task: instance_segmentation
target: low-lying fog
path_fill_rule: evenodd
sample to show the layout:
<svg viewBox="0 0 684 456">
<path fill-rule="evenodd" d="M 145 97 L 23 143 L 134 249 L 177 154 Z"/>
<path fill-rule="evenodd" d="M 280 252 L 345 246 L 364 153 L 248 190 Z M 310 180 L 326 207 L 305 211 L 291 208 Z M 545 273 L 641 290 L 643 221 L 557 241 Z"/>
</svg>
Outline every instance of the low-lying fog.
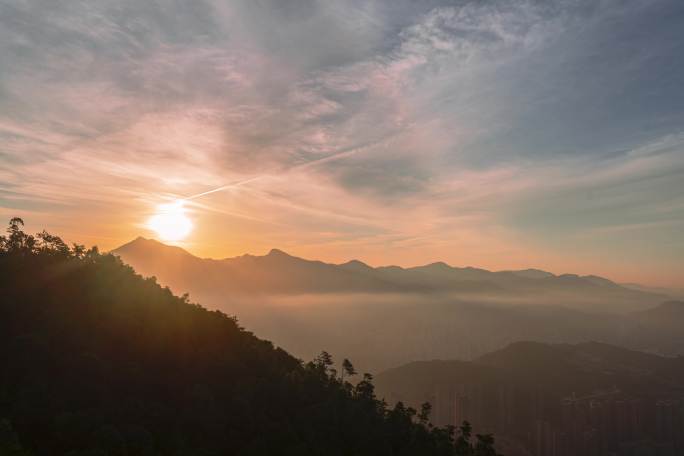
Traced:
<svg viewBox="0 0 684 456">
<path fill-rule="evenodd" d="M 590 313 L 568 308 L 565 303 L 556 301 L 553 306 L 541 299 L 534 301 L 491 296 L 475 300 L 441 294 L 308 294 L 308 295 L 228 297 L 204 296 L 198 298 L 203 305 L 237 316 L 242 326 L 305 360 L 311 359 L 323 348 L 337 359 L 350 358 L 360 369 L 375 372 L 415 360 L 446 359 L 471 359 L 519 340 L 533 340 L 551 342 L 573 342 L 597 340 L 628 346 L 639 343 L 633 338 L 640 326 L 629 317 L 600 313 Z"/>
</svg>

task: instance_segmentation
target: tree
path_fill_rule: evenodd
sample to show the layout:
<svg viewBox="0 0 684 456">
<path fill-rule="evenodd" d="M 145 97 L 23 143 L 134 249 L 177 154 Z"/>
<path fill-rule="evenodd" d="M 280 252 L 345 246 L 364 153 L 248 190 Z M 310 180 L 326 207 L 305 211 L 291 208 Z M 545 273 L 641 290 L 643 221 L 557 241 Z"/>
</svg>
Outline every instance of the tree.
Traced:
<svg viewBox="0 0 684 456">
<path fill-rule="evenodd" d="M 71 251 L 72 249 L 73 255 L 77 258 L 82 259 L 85 257 L 87 250 L 86 252 L 86 248 L 84 245 L 73 243 Z"/>
<path fill-rule="evenodd" d="M 455 445 L 456 454 L 461 455 L 471 455 L 472 453 L 471 437 L 472 433 L 472 427 L 468 421 L 464 421 L 459 428 L 459 435 L 456 440 Z"/>
<path fill-rule="evenodd" d="M 334 363 L 332 356 L 328 352 L 324 350 L 315 358 L 314 363 L 319 370 L 323 373 L 327 375 L 329 370 Z"/>
<path fill-rule="evenodd" d="M 354 376 L 358 374 L 357 373 L 352 363 L 346 358 L 345 358 L 342 363 L 342 379 L 343 381 L 346 374 L 349 378 Z"/>
<path fill-rule="evenodd" d="M 459 428 L 459 435 L 454 444 L 455 454 L 461 456 L 502 456 L 495 450 L 494 446 L 495 440 L 491 434 L 477 434 L 476 437 L 477 442 L 474 445 L 471 440 L 472 436 L 472 427 L 470 423 L 465 420 Z"/>
<path fill-rule="evenodd" d="M 15 217 L 10 220 L 8 230 L 7 228 L 8 237 L 4 236 L 0 237 L 0 246 L 2 250 L 10 253 L 21 254 L 27 254 L 32 253 L 35 247 L 36 241 L 34 237 L 23 232 L 21 228 L 24 226 L 24 220 L 18 217 Z"/>
<path fill-rule="evenodd" d="M 15 217 L 10 220 L 7 230 L 7 236 L 0 236 L 0 251 L 7 254 L 27 256 L 34 255 L 43 255 L 61 257 L 65 259 L 69 258 L 82 259 L 89 256 L 94 257 L 100 255 L 96 246 L 87 251 L 84 246 L 75 243 L 71 249 L 60 237 L 51 234 L 44 230 L 34 236 L 27 234 L 23 231 L 24 223 L 23 219 Z"/>
<path fill-rule="evenodd" d="M 368 373 L 363 373 L 363 379 L 356 385 L 355 390 L 356 396 L 368 400 L 374 400 L 375 398 L 374 386 L 372 382 L 373 376 Z"/>
<path fill-rule="evenodd" d="M 475 446 L 474 451 L 475 456 L 498 456 L 498 454 L 494 448 L 494 437 L 490 434 L 476 434 L 477 442 Z"/>
<path fill-rule="evenodd" d="M 418 415 L 419 420 L 421 424 L 425 425 L 429 425 L 429 420 L 432 408 L 431 404 L 428 402 L 426 402 L 421 405 L 421 409 Z"/>
<path fill-rule="evenodd" d="M 72 253 L 67 245 L 60 237 L 52 235 L 44 230 L 41 233 L 37 234 L 37 247 L 41 252 L 57 255 L 68 256 Z M 80 246 L 76 248 L 80 251 Z M 75 251 L 73 256 L 77 256 Z"/>
</svg>

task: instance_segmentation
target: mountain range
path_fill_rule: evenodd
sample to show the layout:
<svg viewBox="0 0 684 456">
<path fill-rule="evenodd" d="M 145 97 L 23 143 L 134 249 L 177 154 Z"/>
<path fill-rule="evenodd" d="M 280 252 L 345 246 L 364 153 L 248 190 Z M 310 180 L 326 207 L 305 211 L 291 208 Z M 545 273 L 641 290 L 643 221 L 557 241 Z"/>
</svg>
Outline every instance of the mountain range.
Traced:
<svg viewBox="0 0 684 456">
<path fill-rule="evenodd" d="M 517 341 L 529 339 L 552 343 L 575 343 L 596 340 L 626 347 L 671 355 L 684 353 L 684 326 L 673 322 L 684 322 L 684 305 L 676 301 L 667 305 L 665 295 L 632 290 L 596 276 L 558 275 L 535 269 L 493 272 L 474 268 L 455 268 L 441 262 L 412 268 L 392 266 L 374 268 L 356 260 L 341 264 L 330 264 L 298 258 L 275 249 L 265 256 L 246 255 L 220 260 L 199 258 L 178 247 L 168 246 L 153 240 L 139 238 L 113 251 L 144 276 L 152 276 L 178 294 L 190 293 L 191 299 L 239 318 L 241 324 L 305 360 L 324 348 L 339 358 L 350 357 L 363 369 L 376 372 L 412 361 L 435 359 L 472 359 Z"/>
<path fill-rule="evenodd" d="M 454 267 L 442 262 L 407 268 L 396 266 L 372 267 L 356 259 L 342 264 L 331 264 L 299 258 L 274 248 L 265 256 L 246 255 L 218 260 L 197 258 L 179 247 L 168 246 L 154 240 L 139 238 L 112 251 L 142 274 L 156 276 L 160 282 L 181 293 L 185 292 L 204 297 L 208 294 L 258 294 L 285 295 L 335 293 L 392 293 L 445 294 L 527 302 L 545 300 L 550 304 L 560 304 L 588 311 L 613 311 L 624 312 L 646 308 L 666 299 L 665 295 L 627 288 L 599 276 L 568 274 L 556 275 L 542 270 L 532 269 L 494 272 L 472 267 Z"/>
</svg>

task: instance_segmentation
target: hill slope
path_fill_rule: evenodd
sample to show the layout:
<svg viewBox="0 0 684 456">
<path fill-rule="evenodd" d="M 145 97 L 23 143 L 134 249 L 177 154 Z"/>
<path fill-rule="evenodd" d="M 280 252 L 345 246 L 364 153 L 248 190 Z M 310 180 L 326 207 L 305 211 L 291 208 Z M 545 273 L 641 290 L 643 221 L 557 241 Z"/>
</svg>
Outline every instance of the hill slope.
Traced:
<svg viewBox="0 0 684 456">
<path fill-rule="evenodd" d="M 325 354 L 307 365 L 240 328 L 234 319 L 218 312 L 212 312 L 177 297 L 151 279 L 143 279 L 116 257 L 65 245 L 60 239 L 46 234 L 35 238 L 20 232 L 21 220 L 13 220 L 9 237 L 0 237 L 0 366 L 0 451 L 4 454 L 29 454 L 19 449 L 20 444 L 37 455 L 154 455 L 158 454 L 219 455 L 410 455 L 414 454 L 457 455 L 453 433 L 419 424 L 412 411 L 401 406 L 389 410 L 375 398 L 369 376 L 353 386 L 331 371 L 331 360 Z"/>
</svg>

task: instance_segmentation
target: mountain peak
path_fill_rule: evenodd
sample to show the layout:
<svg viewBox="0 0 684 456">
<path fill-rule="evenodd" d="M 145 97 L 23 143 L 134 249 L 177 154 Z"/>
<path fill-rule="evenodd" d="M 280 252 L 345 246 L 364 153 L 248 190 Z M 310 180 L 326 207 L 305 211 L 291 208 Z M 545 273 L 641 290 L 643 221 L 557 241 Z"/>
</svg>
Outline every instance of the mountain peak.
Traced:
<svg viewBox="0 0 684 456">
<path fill-rule="evenodd" d="M 594 275 L 589 275 L 581 277 L 584 279 L 597 285 L 604 286 L 616 286 L 616 284 L 610 280 L 609 280 L 605 278 Z"/>
<path fill-rule="evenodd" d="M 137 236 L 136 238 L 118 247 L 111 252 L 114 253 L 125 250 L 135 249 L 145 245 L 153 243 L 154 241 L 150 239 L 145 238 L 142 236 Z"/>
<path fill-rule="evenodd" d="M 129 253 L 138 254 L 154 255 L 161 254 L 169 254 L 171 253 L 192 256 L 190 253 L 180 247 L 165 244 L 155 239 L 151 239 L 138 236 L 133 240 L 111 251 L 111 253 L 121 256 Z"/>
<path fill-rule="evenodd" d="M 282 250 L 276 248 L 272 248 L 267 255 L 267 256 L 272 257 L 290 257 L 292 256 Z"/>
<path fill-rule="evenodd" d="M 538 269 L 532 268 L 522 270 L 506 271 L 511 273 L 517 276 L 532 279 L 538 279 L 554 277 L 552 273 Z"/>
<path fill-rule="evenodd" d="M 172 247 L 157 240 L 150 238 L 146 238 L 142 236 L 137 236 L 136 238 L 121 246 L 115 250 L 119 250 L 126 247 L 140 245 L 156 245 Z"/>
<path fill-rule="evenodd" d="M 356 270 L 372 270 L 373 268 L 361 261 L 354 259 L 340 265 L 340 267 L 347 269 Z"/>
<path fill-rule="evenodd" d="M 437 261 L 439 262 L 434 262 L 429 264 L 425 266 L 426 269 L 437 270 L 449 270 L 453 269 L 451 266 L 446 263 L 442 261 Z"/>
</svg>

